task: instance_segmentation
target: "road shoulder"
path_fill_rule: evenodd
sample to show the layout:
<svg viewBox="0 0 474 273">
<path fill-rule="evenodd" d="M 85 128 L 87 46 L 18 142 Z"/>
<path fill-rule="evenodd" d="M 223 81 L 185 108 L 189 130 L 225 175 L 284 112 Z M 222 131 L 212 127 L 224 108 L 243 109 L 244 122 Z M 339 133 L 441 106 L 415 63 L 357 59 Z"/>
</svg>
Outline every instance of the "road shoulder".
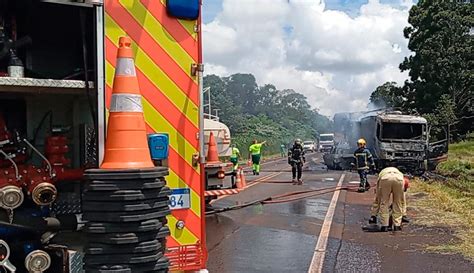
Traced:
<svg viewBox="0 0 474 273">
<path fill-rule="evenodd" d="M 411 224 L 405 225 L 402 232 L 390 232 L 384 233 L 363 231 L 361 227 L 366 226 L 370 213 L 370 207 L 374 197 L 373 190 L 362 194 L 354 191 L 349 191 L 340 198 L 334 224 L 334 232 L 330 234 L 333 238 L 332 248 L 336 253 L 332 261 L 327 259 L 327 264 L 324 268 L 324 272 L 472 272 L 474 264 L 459 255 L 448 255 L 426 252 L 426 245 L 436 245 L 454 238 L 447 229 L 439 228 L 433 228 L 429 229 Z M 348 174 L 346 180 L 346 186 L 349 181 L 357 181 L 357 174 Z M 415 217 L 410 210 L 410 203 L 408 212 L 409 216 Z"/>
</svg>

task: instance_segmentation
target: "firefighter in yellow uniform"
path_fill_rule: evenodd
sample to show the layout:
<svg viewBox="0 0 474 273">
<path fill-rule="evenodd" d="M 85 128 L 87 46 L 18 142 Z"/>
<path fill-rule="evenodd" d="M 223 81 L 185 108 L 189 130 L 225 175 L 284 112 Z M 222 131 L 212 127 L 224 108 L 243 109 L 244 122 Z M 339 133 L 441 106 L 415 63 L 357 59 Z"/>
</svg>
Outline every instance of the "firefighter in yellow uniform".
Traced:
<svg viewBox="0 0 474 273">
<path fill-rule="evenodd" d="M 394 225 L 393 230 L 397 231 L 401 230 L 402 217 L 404 208 L 403 207 L 405 203 L 404 200 L 404 175 L 396 167 L 389 167 L 382 170 L 379 175 L 377 185 L 377 194 L 375 203 L 378 203 L 378 207 L 380 213 L 381 231 L 388 231 L 389 227 L 389 216 L 390 198 L 393 194 L 392 211 L 392 216 Z M 374 204 L 373 211 L 378 208 Z"/>
<path fill-rule="evenodd" d="M 369 224 L 376 224 L 377 222 L 377 215 L 379 214 L 380 210 L 380 192 L 378 189 L 378 183 L 377 185 L 376 196 L 371 209 L 371 216 L 369 222 Z M 409 187 L 409 179 L 406 177 L 404 177 L 404 185 L 403 189 L 404 189 L 402 204 L 402 223 L 410 223 L 410 219 L 407 215 L 407 207 L 406 196 L 406 192 Z"/>
</svg>

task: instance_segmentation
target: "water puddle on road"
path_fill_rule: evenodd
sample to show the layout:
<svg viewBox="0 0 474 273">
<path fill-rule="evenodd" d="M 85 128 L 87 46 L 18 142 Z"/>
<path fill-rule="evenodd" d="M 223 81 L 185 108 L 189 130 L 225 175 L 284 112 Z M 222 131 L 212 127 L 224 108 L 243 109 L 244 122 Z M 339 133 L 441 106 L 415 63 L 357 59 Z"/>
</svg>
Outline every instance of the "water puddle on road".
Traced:
<svg viewBox="0 0 474 273">
<path fill-rule="evenodd" d="M 276 213 L 285 214 L 298 215 L 315 218 L 320 220 L 324 220 L 329 204 L 329 200 L 321 198 L 316 199 L 312 198 L 289 203 L 275 204 L 268 206 L 261 207 L 263 211 L 271 213 Z"/>
</svg>

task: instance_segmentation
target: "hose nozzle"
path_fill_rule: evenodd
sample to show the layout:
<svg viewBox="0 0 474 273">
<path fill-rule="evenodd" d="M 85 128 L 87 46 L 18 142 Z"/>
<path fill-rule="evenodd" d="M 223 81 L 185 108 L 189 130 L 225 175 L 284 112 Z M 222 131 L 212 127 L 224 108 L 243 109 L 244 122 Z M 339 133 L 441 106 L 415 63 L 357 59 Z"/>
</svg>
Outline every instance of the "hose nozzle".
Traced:
<svg viewBox="0 0 474 273">
<path fill-rule="evenodd" d="M 10 185 L 0 188 L 0 207 L 5 209 L 12 210 L 17 208 L 23 203 L 24 199 L 24 195 L 22 191 L 19 187 L 13 185 Z"/>
<path fill-rule="evenodd" d="M 50 267 L 51 263 L 51 258 L 49 254 L 42 250 L 35 250 L 28 254 L 26 258 L 25 259 L 25 267 L 28 271 L 30 273 L 41 273 L 45 271 Z"/>
<path fill-rule="evenodd" d="M 45 205 L 49 205 L 55 201 L 57 196 L 57 191 L 56 187 L 52 184 L 48 182 L 43 182 L 34 187 L 33 191 L 31 192 L 32 200 L 38 205 L 44 206 Z"/>
</svg>

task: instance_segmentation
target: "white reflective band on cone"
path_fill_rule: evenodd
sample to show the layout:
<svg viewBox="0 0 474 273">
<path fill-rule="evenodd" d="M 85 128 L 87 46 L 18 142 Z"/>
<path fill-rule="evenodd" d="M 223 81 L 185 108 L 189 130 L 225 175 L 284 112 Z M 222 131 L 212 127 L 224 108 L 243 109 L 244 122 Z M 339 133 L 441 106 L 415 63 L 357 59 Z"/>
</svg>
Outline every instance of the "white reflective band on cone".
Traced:
<svg viewBox="0 0 474 273">
<path fill-rule="evenodd" d="M 142 97 L 141 95 L 131 94 L 113 94 L 111 99 L 110 112 L 143 112 L 142 101 Z"/>
<path fill-rule="evenodd" d="M 117 61 L 115 73 L 116 76 L 136 76 L 134 61 L 132 58 L 118 58 Z"/>
</svg>

